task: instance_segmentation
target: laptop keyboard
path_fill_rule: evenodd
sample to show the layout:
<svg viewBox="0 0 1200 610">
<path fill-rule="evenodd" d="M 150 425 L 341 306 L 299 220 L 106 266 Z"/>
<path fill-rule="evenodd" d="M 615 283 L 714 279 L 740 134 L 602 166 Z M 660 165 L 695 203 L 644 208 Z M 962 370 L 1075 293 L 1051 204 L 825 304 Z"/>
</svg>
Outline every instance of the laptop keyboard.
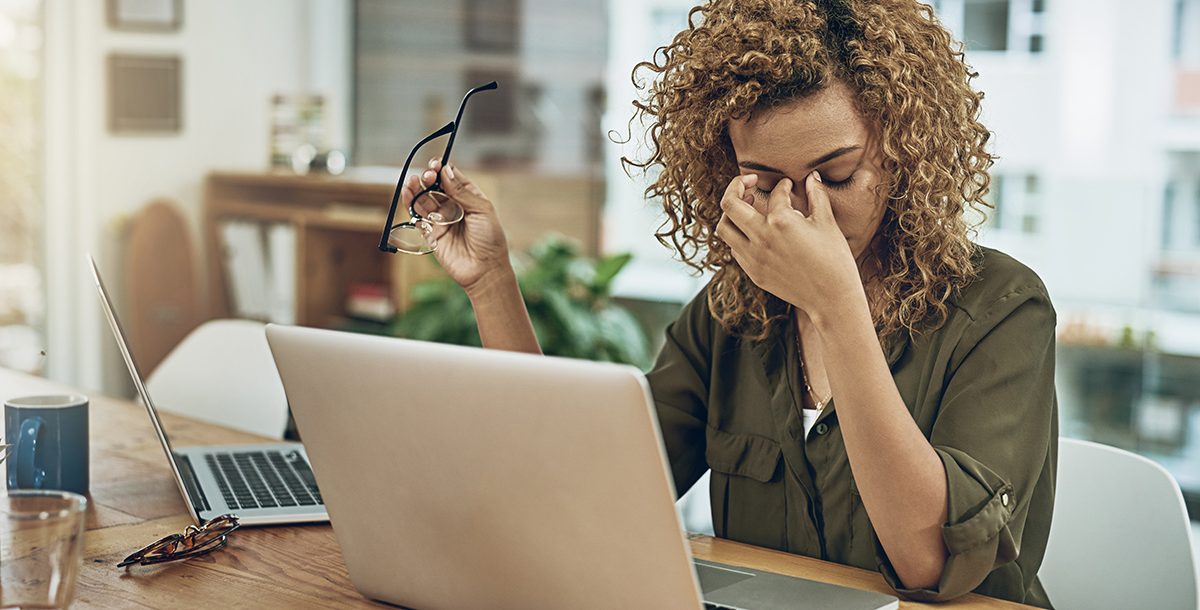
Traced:
<svg viewBox="0 0 1200 610">
<path fill-rule="evenodd" d="M 266 508 L 308 506 L 315 506 L 323 503 L 312 472 L 303 455 L 296 451 L 253 451 L 245 452 L 210 453 L 205 455 L 206 462 L 217 479 L 220 492 L 229 508 Z"/>
</svg>

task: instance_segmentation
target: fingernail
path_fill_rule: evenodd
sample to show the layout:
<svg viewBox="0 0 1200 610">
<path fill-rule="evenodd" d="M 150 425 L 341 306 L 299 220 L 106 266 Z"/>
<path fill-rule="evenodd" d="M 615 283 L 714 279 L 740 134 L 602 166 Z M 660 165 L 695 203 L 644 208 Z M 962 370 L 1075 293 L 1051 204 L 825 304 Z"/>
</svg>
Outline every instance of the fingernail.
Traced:
<svg viewBox="0 0 1200 610">
<path fill-rule="evenodd" d="M 748 174 L 741 177 L 742 181 L 745 186 L 749 186 L 751 184 L 757 179 L 757 175 L 753 174 Z"/>
<path fill-rule="evenodd" d="M 431 181 L 436 179 L 436 173 L 431 170 L 427 170 L 422 177 L 423 181 Z"/>
<path fill-rule="evenodd" d="M 432 158 L 429 162 L 428 167 L 432 168 L 436 167 L 437 163 L 437 158 Z"/>
<path fill-rule="evenodd" d="M 446 173 L 447 177 L 451 180 L 455 180 L 454 170 L 452 165 L 447 165 L 446 168 Z"/>
<path fill-rule="evenodd" d="M 819 172 L 820 171 L 813 170 L 812 174 L 817 182 L 823 182 L 822 178 Z"/>
</svg>

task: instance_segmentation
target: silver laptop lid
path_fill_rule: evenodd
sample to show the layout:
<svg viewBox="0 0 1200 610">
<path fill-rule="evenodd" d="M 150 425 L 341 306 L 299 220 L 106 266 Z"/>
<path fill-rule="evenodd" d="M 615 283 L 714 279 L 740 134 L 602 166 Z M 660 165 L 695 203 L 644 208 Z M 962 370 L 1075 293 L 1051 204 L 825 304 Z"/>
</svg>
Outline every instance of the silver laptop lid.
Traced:
<svg viewBox="0 0 1200 610">
<path fill-rule="evenodd" d="M 122 327 L 113 307 L 94 258 L 87 255 L 106 318 L 112 330 L 125 363 L 139 395 L 145 407 L 166 455 L 178 487 L 190 514 L 196 523 L 200 523 L 201 519 L 194 506 L 176 462 L 170 443 L 146 388 L 140 371 L 131 352 Z"/>
<path fill-rule="evenodd" d="M 353 583 L 366 596 L 413 608 L 642 608 L 695 610 L 701 605 L 699 588 L 674 503 L 674 492 L 646 381 L 634 367 L 268 324 L 267 336 Z"/>
</svg>

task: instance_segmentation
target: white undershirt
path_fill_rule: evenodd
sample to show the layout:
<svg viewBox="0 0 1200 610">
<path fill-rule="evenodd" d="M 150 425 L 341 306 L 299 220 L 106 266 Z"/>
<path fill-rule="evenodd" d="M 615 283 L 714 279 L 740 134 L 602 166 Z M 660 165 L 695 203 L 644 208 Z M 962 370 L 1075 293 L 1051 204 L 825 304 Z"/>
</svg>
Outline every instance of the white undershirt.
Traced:
<svg viewBox="0 0 1200 610">
<path fill-rule="evenodd" d="M 804 435 L 806 439 L 810 431 L 821 411 L 816 409 L 802 408 Z"/>
</svg>

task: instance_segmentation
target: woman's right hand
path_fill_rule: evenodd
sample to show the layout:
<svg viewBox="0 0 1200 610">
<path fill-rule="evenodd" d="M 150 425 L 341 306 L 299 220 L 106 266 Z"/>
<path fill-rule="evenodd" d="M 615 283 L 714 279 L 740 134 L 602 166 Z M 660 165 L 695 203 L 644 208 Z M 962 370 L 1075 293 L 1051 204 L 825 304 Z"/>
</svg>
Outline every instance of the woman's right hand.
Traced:
<svg viewBox="0 0 1200 610">
<path fill-rule="evenodd" d="M 420 176 L 411 175 L 402 188 L 401 197 L 403 208 L 407 209 L 410 201 L 424 188 L 433 183 L 440 170 L 442 190 L 463 208 L 465 215 L 461 221 L 451 225 L 435 226 L 433 236 L 436 240 L 435 256 L 446 273 L 470 294 L 481 285 L 482 280 L 498 273 L 512 273 L 506 237 L 494 206 L 484 193 L 453 165 L 442 167 L 439 160 L 433 159 Z"/>
</svg>

